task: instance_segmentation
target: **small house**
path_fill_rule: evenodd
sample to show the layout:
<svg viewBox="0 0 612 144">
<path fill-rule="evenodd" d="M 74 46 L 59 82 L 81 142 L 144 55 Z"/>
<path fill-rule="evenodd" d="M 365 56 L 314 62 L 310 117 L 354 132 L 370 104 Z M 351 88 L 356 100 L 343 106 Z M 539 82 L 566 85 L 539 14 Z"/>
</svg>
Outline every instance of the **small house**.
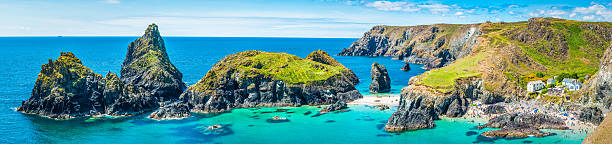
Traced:
<svg viewBox="0 0 612 144">
<path fill-rule="evenodd" d="M 582 83 L 579 81 L 575 79 L 569 79 L 565 78 L 564 80 L 563 78 L 562 85 L 565 86 L 568 90 L 569 91 L 573 91 L 578 90 L 582 88 Z"/>
<path fill-rule="evenodd" d="M 545 88 L 545 84 L 540 80 L 536 80 L 538 81 L 532 81 L 528 82 L 527 87 L 527 91 L 532 92 L 534 92 L 542 89 Z"/>
</svg>

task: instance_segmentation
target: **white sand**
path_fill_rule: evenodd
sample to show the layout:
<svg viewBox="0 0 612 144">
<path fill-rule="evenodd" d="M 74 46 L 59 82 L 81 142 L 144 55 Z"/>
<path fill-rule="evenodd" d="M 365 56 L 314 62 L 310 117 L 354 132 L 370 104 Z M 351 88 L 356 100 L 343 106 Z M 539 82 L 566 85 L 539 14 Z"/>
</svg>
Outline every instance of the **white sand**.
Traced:
<svg viewBox="0 0 612 144">
<path fill-rule="evenodd" d="M 374 106 L 375 105 L 385 105 L 390 106 L 390 107 L 399 105 L 400 94 L 381 94 L 379 95 L 364 95 L 364 97 L 360 99 L 355 100 L 347 104 L 357 104 Z"/>
</svg>

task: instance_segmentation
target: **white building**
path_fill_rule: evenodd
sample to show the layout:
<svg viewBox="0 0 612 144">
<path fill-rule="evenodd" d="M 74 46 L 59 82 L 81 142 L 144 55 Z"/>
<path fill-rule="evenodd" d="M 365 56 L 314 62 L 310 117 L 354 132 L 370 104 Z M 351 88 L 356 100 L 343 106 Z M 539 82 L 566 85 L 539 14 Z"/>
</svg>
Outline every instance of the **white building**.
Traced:
<svg viewBox="0 0 612 144">
<path fill-rule="evenodd" d="M 565 78 L 564 80 L 563 78 L 562 85 L 564 85 L 568 90 L 569 91 L 573 91 L 578 90 L 582 88 L 582 83 L 579 81 L 575 79 L 569 79 Z"/>
<path fill-rule="evenodd" d="M 527 91 L 532 92 L 534 92 L 542 89 L 545 88 L 545 84 L 540 80 L 536 81 L 530 81 L 527 85 Z"/>
</svg>

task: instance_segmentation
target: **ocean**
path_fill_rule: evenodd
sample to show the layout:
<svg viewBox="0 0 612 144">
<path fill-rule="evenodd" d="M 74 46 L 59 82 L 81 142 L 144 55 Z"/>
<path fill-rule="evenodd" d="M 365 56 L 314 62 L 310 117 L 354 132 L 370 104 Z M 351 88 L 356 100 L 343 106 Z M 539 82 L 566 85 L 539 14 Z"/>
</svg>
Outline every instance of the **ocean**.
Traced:
<svg viewBox="0 0 612 144">
<path fill-rule="evenodd" d="M 62 52 L 73 52 L 84 64 L 95 72 L 104 75 L 109 71 L 119 74 L 128 44 L 138 37 L 0 37 L 0 117 L 0 143 L 221 143 L 290 143 L 294 144 L 309 143 L 561 143 L 565 144 L 580 143 L 587 133 L 574 134 L 569 131 L 552 130 L 559 135 L 542 138 L 506 139 L 491 139 L 477 135 L 491 128 L 480 130 L 473 128 L 483 121 L 472 122 L 460 118 L 436 120 L 436 128 L 399 133 L 386 133 L 383 128 L 386 121 L 397 107 L 382 111 L 363 105 L 349 105 L 351 111 L 339 113 L 329 113 L 322 115 L 315 115 L 320 109 L 314 106 L 292 107 L 282 107 L 288 112 L 275 112 L 277 108 L 262 108 L 236 109 L 230 112 L 216 115 L 197 115 L 190 118 L 179 120 L 157 121 L 145 118 L 147 114 L 128 118 L 112 118 L 90 119 L 84 118 L 57 121 L 32 115 L 26 115 L 15 111 L 22 101 L 28 99 L 42 64 L 47 63 L 49 58 L 55 60 Z M 399 94 L 402 87 L 406 86 L 410 78 L 426 71 L 417 64 L 411 64 L 412 70 L 406 72 L 400 70 L 404 62 L 386 57 L 356 57 L 334 56 L 357 39 L 349 38 L 267 38 L 247 37 L 243 38 L 233 37 L 164 37 L 167 51 L 172 63 L 183 73 L 183 80 L 188 85 L 194 84 L 203 77 L 212 65 L 227 55 L 243 51 L 252 50 L 289 53 L 304 58 L 311 52 L 319 49 L 327 52 L 357 75 L 361 81 L 356 88 L 365 96 L 374 96 L 368 92 L 371 64 L 377 62 L 386 66 L 391 79 L 392 95 Z M 274 116 L 286 117 L 291 121 L 283 123 L 270 123 L 265 120 Z M 205 128 L 214 124 L 224 125 L 222 133 L 212 133 Z"/>
</svg>

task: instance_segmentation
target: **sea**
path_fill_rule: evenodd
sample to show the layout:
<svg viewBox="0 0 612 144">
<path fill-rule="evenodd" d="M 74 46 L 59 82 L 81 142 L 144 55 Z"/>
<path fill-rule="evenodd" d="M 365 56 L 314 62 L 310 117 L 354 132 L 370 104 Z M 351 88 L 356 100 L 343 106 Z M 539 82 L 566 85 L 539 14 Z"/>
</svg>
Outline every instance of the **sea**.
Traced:
<svg viewBox="0 0 612 144">
<path fill-rule="evenodd" d="M 557 135 L 540 138 L 531 137 L 520 139 L 499 139 L 483 137 L 478 134 L 493 128 L 475 129 L 479 125 L 487 121 L 458 118 L 445 118 L 435 121 L 436 128 L 396 133 L 388 133 L 383 130 L 387 120 L 398 107 L 382 111 L 366 105 L 349 104 L 350 112 L 335 112 L 318 115 L 319 108 L 315 106 L 236 109 L 226 113 L 211 115 L 196 115 L 187 119 L 159 121 L 148 119 L 145 114 L 132 117 L 108 118 L 79 118 L 68 120 L 53 120 L 34 115 L 23 114 L 14 110 L 29 98 L 41 65 L 46 63 L 51 59 L 55 60 L 63 52 L 71 52 L 81 59 L 82 63 L 97 73 L 104 75 L 108 72 L 119 73 L 128 45 L 138 37 L 0 37 L 0 143 L 6 144 L 15 143 L 67 143 L 71 144 L 82 143 L 243 143 L 289 143 L 293 144 L 336 143 L 470 143 L 552 143 L 567 144 L 580 143 L 589 134 L 565 130 L 544 130 L 558 133 Z M 344 65 L 356 73 L 361 82 L 356 87 L 365 97 L 377 95 L 369 93 L 371 63 L 376 62 L 386 66 L 391 79 L 391 92 L 383 95 L 399 96 L 402 87 L 406 86 L 410 78 L 427 71 L 418 64 L 411 64 L 411 71 L 400 71 L 405 62 L 386 57 L 336 56 L 343 48 L 349 47 L 356 38 L 274 38 L 252 37 L 164 37 L 167 51 L 171 61 L 183 74 L 183 80 L 188 85 L 192 85 L 202 78 L 214 64 L 227 55 L 248 50 L 289 53 L 303 58 L 313 51 L 322 50 L 327 52 Z M 277 123 L 267 121 L 274 116 L 286 117 L 289 121 Z M 223 127 L 214 131 L 207 130 L 207 127 L 215 124 Z M 277 109 L 289 109 L 284 112 Z"/>
</svg>

